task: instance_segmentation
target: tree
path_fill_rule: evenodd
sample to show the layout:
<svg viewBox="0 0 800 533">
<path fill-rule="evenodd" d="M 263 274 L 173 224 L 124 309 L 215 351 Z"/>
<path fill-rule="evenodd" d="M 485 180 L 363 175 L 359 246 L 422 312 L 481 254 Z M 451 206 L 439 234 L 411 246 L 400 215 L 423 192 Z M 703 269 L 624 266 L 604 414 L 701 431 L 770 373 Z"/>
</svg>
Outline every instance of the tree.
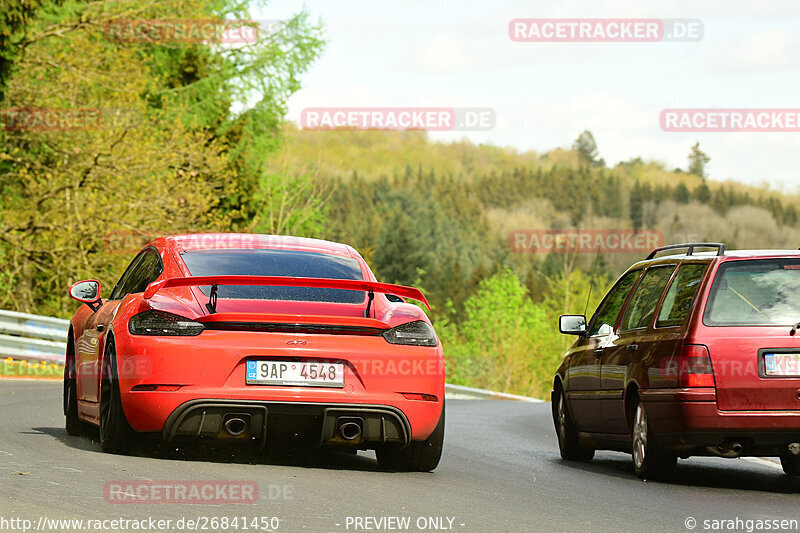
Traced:
<svg viewBox="0 0 800 533">
<path fill-rule="evenodd" d="M 303 12 L 286 24 L 293 29 L 271 34 L 238 48 L 195 43 L 116 42 L 104 33 L 107 21 L 137 17 L 156 20 L 249 18 L 241 0 L 108 0 L 46 3 L 36 11 L 4 7 L 0 11 L 0 46 L 10 38 L 17 51 L 0 57 L 0 84 L 7 82 L 0 119 L 32 110 L 48 110 L 48 118 L 67 116 L 62 125 L 56 119 L 44 127 L 0 127 L 0 307 L 65 317 L 75 307 L 64 291 L 70 282 L 95 275 L 107 287 L 114 283 L 131 256 L 110 252 L 107 232 L 158 234 L 231 229 L 240 215 L 252 220 L 254 212 L 274 190 L 286 194 L 299 187 L 299 199 L 312 189 L 292 181 L 270 179 L 263 164 L 279 142 L 279 127 L 288 97 L 298 88 L 297 78 L 322 49 L 315 27 L 307 23 Z M 271 204 L 283 226 L 316 226 L 319 221 L 285 215 L 284 205 L 319 207 L 318 201 Z M 250 102 L 257 101 L 239 114 L 232 109 L 233 102 Z M 80 114 L 91 117 L 84 127 L 70 127 Z M 15 30 L 2 20 L 6 14 L 20 19 Z"/>
<path fill-rule="evenodd" d="M 687 204 L 690 199 L 690 193 L 688 189 L 685 184 L 679 183 L 674 190 L 673 195 L 673 199 L 678 203 L 683 204 Z"/>
<path fill-rule="evenodd" d="M 0 102 L 4 101 L 7 85 L 13 72 L 15 64 L 22 52 L 27 29 L 35 18 L 35 14 L 41 7 L 42 2 L 38 0 L 1 0 L 0 5 Z"/>
<path fill-rule="evenodd" d="M 428 271 L 430 262 L 430 256 L 418 230 L 419 225 L 403 211 L 390 214 L 388 219 L 378 232 L 376 249 L 373 258 L 373 266 L 382 281 L 410 285 L 418 278 L 418 270 Z"/>
<path fill-rule="evenodd" d="M 578 152 L 585 163 L 592 167 L 605 166 L 605 161 L 601 158 L 598 159 L 598 148 L 592 133 L 586 129 L 585 131 L 581 133 L 572 145 L 572 149 Z"/>
<path fill-rule="evenodd" d="M 693 194 L 693 198 L 699 202 L 706 204 L 710 203 L 711 199 L 711 191 L 707 184 L 704 182 L 694 189 Z"/>
<path fill-rule="evenodd" d="M 688 173 L 693 174 L 704 179 L 706 178 L 706 166 L 710 161 L 710 157 L 700 149 L 699 142 L 696 142 L 694 146 L 692 146 L 689 156 L 689 164 Z"/>
</svg>

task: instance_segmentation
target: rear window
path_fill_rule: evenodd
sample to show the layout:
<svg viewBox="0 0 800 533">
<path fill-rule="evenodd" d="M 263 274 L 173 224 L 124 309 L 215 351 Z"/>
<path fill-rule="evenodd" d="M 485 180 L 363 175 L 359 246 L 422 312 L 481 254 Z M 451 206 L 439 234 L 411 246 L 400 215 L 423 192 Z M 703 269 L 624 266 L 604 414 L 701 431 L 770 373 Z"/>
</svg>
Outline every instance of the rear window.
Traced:
<svg viewBox="0 0 800 533">
<path fill-rule="evenodd" d="M 745 326 L 778 325 L 791 326 L 800 321 L 800 259 L 770 259 L 728 262 L 722 264 L 717 272 L 704 313 L 704 324 L 711 326 Z"/>
<path fill-rule="evenodd" d="M 322 253 L 285 250 L 205 250 L 186 252 L 180 254 L 192 276 L 239 275 L 274 276 L 363 280 L 361 269 L 358 261 L 354 258 Z M 283 300 L 300 301 L 311 301 L 358 304 L 365 301 L 365 292 L 337 289 L 292 287 L 234 286 L 219 286 L 217 295 L 219 299 Z M 210 294 L 210 287 L 206 286 L 200 288 L 205 295 Z"/>
</svg>

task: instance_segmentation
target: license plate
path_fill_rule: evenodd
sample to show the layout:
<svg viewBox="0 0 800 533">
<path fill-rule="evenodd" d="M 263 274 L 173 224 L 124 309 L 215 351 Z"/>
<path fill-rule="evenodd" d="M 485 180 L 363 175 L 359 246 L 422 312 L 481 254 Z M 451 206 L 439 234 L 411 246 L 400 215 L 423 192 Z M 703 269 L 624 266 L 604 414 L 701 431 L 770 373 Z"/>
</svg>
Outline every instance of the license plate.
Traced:
<svg viewBox="0 0 800 533">
<path fill-rule="evenodd" d="M 765 370 L 765 374 L 771 376 L 785 376 L 800 377 L 800 353 L 764 353 Z"/>
<path fill-rule="evenodd" d="M 246 373 L 246 383 L 256 385 L 310 386 L 319 387 L 344 387 L 344 365 L 339 363 L 299 362 L 264 360 L 252 360 L 247 362 Z"/>
</svg>

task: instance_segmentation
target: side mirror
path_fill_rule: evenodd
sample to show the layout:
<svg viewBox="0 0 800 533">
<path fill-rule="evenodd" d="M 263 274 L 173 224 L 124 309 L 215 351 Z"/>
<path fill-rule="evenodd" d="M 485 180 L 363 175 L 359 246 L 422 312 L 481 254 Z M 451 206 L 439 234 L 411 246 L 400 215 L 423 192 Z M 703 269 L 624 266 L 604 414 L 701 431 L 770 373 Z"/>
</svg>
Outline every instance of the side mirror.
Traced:
<svg viewBox="0 0 800 533">
<path fill-rule="evenodd" d="M 89 306 L 94 312 L 103 304 L 100 295 L 100 282 L 96 280 L 84 280 L 74 283 L 69 289 L 69 294 L 72 298 Z"/>
<path fill-rule="evenodd" d="M 386 298 L 391 302 L 398 303 L 402 303 L 406 301 L 406 300 L 401 297 L 391 294 L 385 294 Z"/>
<path fill-rule="evenodd" d="M 587 323 L 585 315 L 561 315 L 559 319 L 559 329 L 562 334 L 579 335 L 581 336 L 585 334 L 587 330 Z"/>
</svg>

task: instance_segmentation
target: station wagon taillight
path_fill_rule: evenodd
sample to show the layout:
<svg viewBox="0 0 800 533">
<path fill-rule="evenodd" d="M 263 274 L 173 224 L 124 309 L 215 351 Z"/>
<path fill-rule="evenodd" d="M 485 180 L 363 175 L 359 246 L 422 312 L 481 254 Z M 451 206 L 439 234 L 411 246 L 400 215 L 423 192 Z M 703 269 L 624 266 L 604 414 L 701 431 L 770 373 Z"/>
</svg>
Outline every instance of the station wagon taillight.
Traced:
<svg viewBox="0 0 800 533">
<path fill-rule="evenodd" d="M 679 369 L 679 381 L 681 387 L 714 387 L 715 384 L 711 359 L 707 347 L 703 345 L 683 345 L 681 353 L 681 361 Z"/>
</svg>

